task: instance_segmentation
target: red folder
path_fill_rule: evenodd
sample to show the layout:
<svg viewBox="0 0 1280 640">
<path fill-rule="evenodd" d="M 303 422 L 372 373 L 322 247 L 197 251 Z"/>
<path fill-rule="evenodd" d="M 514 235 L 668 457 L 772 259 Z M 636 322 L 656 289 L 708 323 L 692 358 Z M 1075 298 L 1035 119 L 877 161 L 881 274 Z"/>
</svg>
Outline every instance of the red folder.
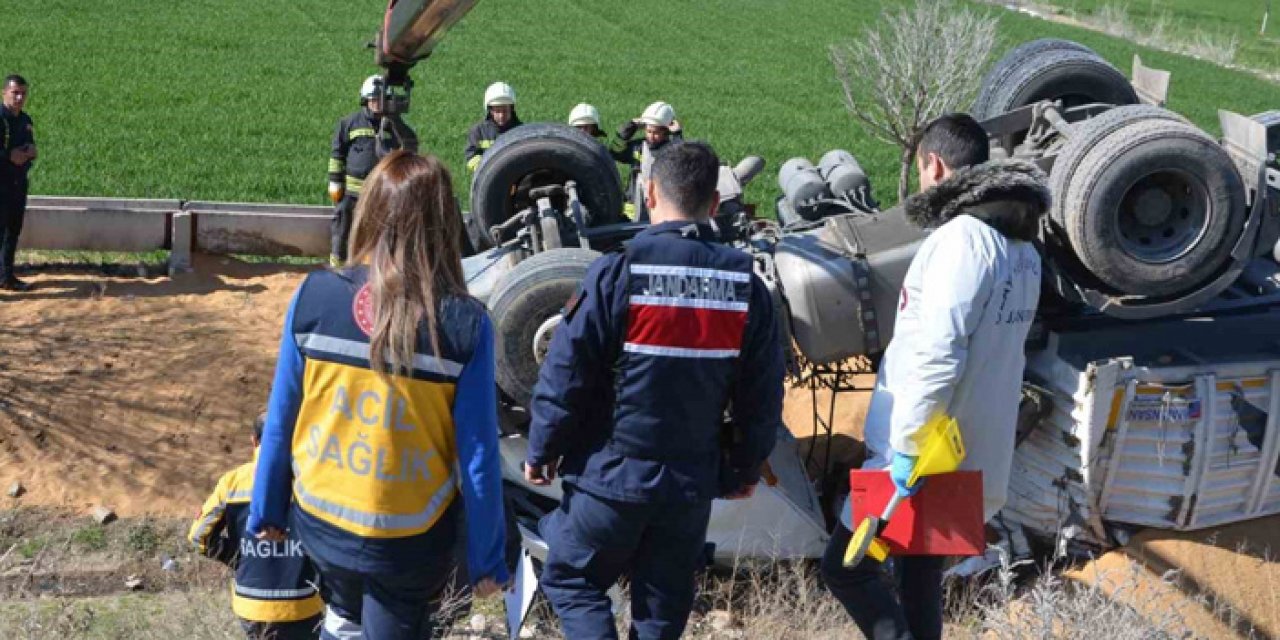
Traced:
<svg viewBox="0 0 1280 640">
<path fill-rule="evenodd" d="M 928 477 L 918 492 L 900 504 L 880 538 L 888 544 L 891 555 L 936 555 L 973 556 L 982 554 L 986 548 L 983 515 L 982 475 L 980 471 L 957 471 Z M 895 490 L 887 470 L 852 470 L 850 474 L 852 525 L 855 529 L 863 518 L 869 515 L 880 516 Z"/>
</svg>

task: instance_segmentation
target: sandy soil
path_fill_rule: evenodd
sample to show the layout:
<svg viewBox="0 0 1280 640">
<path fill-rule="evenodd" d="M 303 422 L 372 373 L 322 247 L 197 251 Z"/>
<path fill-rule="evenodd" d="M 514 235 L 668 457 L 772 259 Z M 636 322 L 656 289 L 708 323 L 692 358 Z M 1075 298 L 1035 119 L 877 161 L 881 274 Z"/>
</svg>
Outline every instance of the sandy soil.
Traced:
<svg viewBox="0 0 1280 640">
<path fill-rule="evenodd" d="M 306 269 L 247 264 L 228 258 L 204 257 L 192 274 L 150 279 L 108 277 L 92 271 L 33 275 L 34 292 L 0 296 L 0 490 L 19 480 L 27 490 L 19 504 L 68 507 L 84 511 L 101 503 L 126 516 L 153 515 L 188 516 L 196 509 L 221 473 L 249 458 L 248 424 L 264 404 L 269 390 L 283 313 Z M 861 461 L 861 431 L 867 393 L 844 393 L 838 398 L 831 464 L 850 466 Z M 805 448 L 813 444 L 812 393 L 797 387 L 788 391 L 785 420 Z M 829 409 L 830 391 L 820 390 L 816 398 L 824 417 Z M 819 437 L 812 463 L 818 469 L 825 449 Z M 870 386 L 870 377 L 862 376 L 858 386 Z"/>
<path fill-rule="evenodd" d="M 1076 579 L 1100 586 L 1113 597 L 1131 604 L 1141 611 L 1158 619 L 1166 610 L 1175 612 L 1198 637 L 1225 638 L 1237 635 L 1269 638 L 1280 637 L 1280 565 L 1275 560 L 1280 547 L 1280 515 L 1209 530 L 1190 532 L 1147 530 L 1135 535 L 1124 548 L 1113 551 L 1069 575 Z"/>
<path fill-rule="evenodd" d="M 20 480 L 27 492 L 20 499 L 0 498 L 0 506 L 48 505 L 83 513 L 96 504 L 107 505 L 123 516 L 191 516 L 211 488 L 218 475 L 251 456 L 247 426 L 266 400 L 283 313 L 306 268 L 251 265 L 225 258 L 203 258 L 194 273 L 171 279 L 112 278 L 91 272 L 61 272 L 33 277 L 37 290 L 26 294 L 0 294 L 0 489 Z M 1280 547 L 1280 517 L 1204 532 L 1181 534 L 1152 530 L 1136 536 L 1125 549 L 1110 553 L 1075 574 L 1077 578 L 1110 580 L 1137 585 L 1113 590 L 1145 607 L 1175 608 L 1197 634 L 1209 637 L 1250 626 L 1273 638 L 1280 630 L 1280 566 L 1270 560 Z M 869 393 L 841 393 L 834 413 L 833 467 L 855 465 L 862 459 L 861 430 Z M 814 397 L 808 388 L 789 389 L 784 418 L 805 449 L 816 444 L 814 467 L 820 465 L 823 438 L 812 439 Z M 1232 609 L 1236 618 L 1224 621 L 1158 579 L 1165 571 L 1177 568 L 1184 591 L 1209 594 L 1221 610 Z M 829 407 L 830 391 L 818 391 L 816 403 L 825 418 Z M 870 387 L 870 375 L 857 378 L 858 387 Z"/>
<path fill-rule="evenodd" d="M 208 258 L 199 263 L 197 272 L 170 279 L 120 279 L 91 274 L 59 273 L 31 278 L 37 288 L 29 293 L 0 295 L 0 486 L 20 480 L 27 491 L 20 503 L 62 506 L 80 509 L 103 503 L 123 515 L 192 515 L 220 474 L 250 457 L 249 423 L 266 401 L 281 322 L 290 296 L 304 270 L 251 265 L 228 259 Z"/>
</svg>

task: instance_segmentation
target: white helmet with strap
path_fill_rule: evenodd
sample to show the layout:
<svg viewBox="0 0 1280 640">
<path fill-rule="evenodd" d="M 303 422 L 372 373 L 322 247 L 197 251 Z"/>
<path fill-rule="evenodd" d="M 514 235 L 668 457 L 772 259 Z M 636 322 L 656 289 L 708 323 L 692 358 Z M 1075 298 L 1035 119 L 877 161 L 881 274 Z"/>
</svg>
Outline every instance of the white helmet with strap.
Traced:
<svg viewBox="0 0 1280 640">
<path fill-rule="evenodd" d="M 659 101 L 651 104 L 645 109 L 640 118 L 641 122 L 646 125 L 665 127 L 670 127 L 676 118 L 674 108 L 666 102 Z"/>
<path fill-rule="evenodd" d="M 581 103 L 574 107 L 569 115 L 568 124 L 572 126 L 579 126 L 592 124 L 600 126 L 600 117 L 597 109 L 592 105 L 585 103 Z"/>
<path fill-rule="evenodd" d="M 378 89 L 384 82 L 383 78 L 379 75 L 370 75 L 363 83 L 361 87 L 360 94 L 361 99 L 367 100 L 376 97 L 378 93 Z"/>
<path fill-rule="evenodd" d="M 486 89 L 484 99 L 486 109 L 491 106 L 510 105 L 515 105 L 516 101 L 516 97 L 515 90 L 508 84 L 504 82 L 495 82 Z"/>
</svg>

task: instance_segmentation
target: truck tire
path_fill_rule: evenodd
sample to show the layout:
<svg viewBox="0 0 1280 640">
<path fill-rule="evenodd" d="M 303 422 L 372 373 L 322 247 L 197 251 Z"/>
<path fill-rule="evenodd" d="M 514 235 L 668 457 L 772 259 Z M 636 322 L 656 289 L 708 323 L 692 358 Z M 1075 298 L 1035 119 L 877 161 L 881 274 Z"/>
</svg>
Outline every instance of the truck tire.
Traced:
<svg viewBox="0 0 1280 640">
<path fill-rule="evenodd" d="M 1118 69 L 1090 50 L 1054 48 L 1045 48 L 1029 52 L 1018 60 L 1011 62 L 999 82 L 983 88 L 975 103 L 975 119 L 985 120 L 1042 100 L 1061 100 L 1067 108 L 1090 103 L 1104 103 L 1116 105 L 1138 104 L 1138 96 L 1129 81 Z"/>
<path fill-rule="evenodd" d="M 535 123 L 520 126 L 502 135 L 484 155 L 475 173 L 471 188 L 472 215 L 477 217 L 477 223 L 484 231 L 507 220 L 513 213 L 532 203 L 516 203 L 514 196 L 521 185 L 528 185 L 532 176 L 534 185 L 576 180 L 580 199 L 590 213 L 593 226 L 620 221 L 622 206 L 622 190 L 615 164 L 602 144 L 581 131 L 564 125 L 549 123 Z"/>
<path fill-rule="evenodd" d="M 1073 50 L 1094 53 L 1093 50 L 1083 45 L 1069 40 L 1050 38 L 1043 38 L 1021 44 L 1008 52 L 996 62 L 983 78 L 972 112 L 975 118 L 982 120 L 997 114 L 988 115 L 989 103 L 997 87 L 1006 83 L 1013 72 L 1022 66 L 1026 59 L 1038 55 L 1043 51 L 1056 50 Z"/>
<path fill-rule="evenodd" d="M 1233 245 L 1242 232 L 1247 214 L 1244 184 L 1227 152 L 1205 133 L 1185 122 L 1163 118 L 1148 118 L 1127 122 L 1104 136 L 1080 159 L 1064 190 L 1054 194 L 1072 250 L 1093 276 L 1122 294 L 1158 297 L 1193 292 L 1227 265 Z"/>
<path fill-rule="evenodd" d="M 1099 142 L 1118 129 L 1143 120 L 1168 120 L 1188 123 L 1184 117 L 1172 111 L 1151 105 L 1127 105 L 1111 109 L 1099 115 L 1079 123 L 1057 154 L 1050 172 L 1050 190 L 1055 196 L 1049 212 L 1051 220 L 1061 228 L 1065 229 L 1067 209 L 1064 205 L 1065 200 L 1056 196 L 1064 193 L 1084 157 L 1097 146 Z"/>
<path fill-rule="evenodd" d="M 535 337 L 543 323 L 559 313 L 578 288 L 590 264 L 601 254 L 587 249 L 567 248 L 535 254 L 516 265 L 496 286 L 489 305 L 496 335 L 496 377 L 498 386 L 521 406 L 528 406 L 540 367 L 534 353 Z"/>
</svg>

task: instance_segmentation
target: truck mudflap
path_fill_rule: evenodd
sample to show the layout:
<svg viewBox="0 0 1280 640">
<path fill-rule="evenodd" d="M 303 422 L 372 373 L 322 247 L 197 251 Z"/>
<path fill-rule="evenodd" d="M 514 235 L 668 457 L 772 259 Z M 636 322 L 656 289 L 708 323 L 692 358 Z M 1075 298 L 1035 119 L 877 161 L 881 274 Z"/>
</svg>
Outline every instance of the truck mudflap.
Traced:
<svg viewBox="0 0 1280 640">
<path fill-rule="evenodd" d="M 1028 358 L 1028 375 L 1054 395 L 1054 408 L 1016 449 L 1009 501 L 1000 515 L 1004 522 L 1020 525 L 1032 536 L 1055 541 L 1062 552 L 1075 546 L 1110 547 L 1117 529 L 1148 527 L 1179 530 L 1194 530 L 1280 513 L 1280 438 L 1275 425 L 1280 412 L 1280 353 L 1273 348 L 1279 314 L 1273 311 L 1221 318 L 1183 320 L 1052 335 L 1047 349 Z M 1104 357 L 1096 354 L 1121 352 L 1120 344 L 1132 345 L 1126 357 Z M 1241 341 L 1242 335 L 1255 335 L 1256 340 Z"/>
</svg>

